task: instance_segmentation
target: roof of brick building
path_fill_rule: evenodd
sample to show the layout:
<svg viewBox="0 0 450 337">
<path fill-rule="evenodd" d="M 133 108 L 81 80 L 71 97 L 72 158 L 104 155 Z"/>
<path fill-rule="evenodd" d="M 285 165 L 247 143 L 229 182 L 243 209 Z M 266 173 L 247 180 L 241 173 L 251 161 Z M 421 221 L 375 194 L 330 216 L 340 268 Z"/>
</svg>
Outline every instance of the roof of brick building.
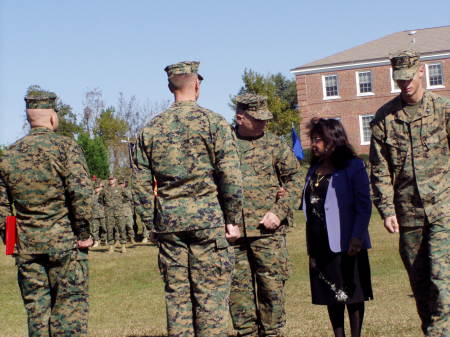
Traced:
<svg viewBox="0 0 450 337">
<path fill-rule="evenodd" d="M 356 63 L 385 60 L 387 60 L 390 53 L 403 49 L 413 48 L 420 52 L 421 56 L 436 54 L 444 54 L 450 52 L 450 26 L 446 26 L 404 31 L 394 33 L 340 52 L 313 62 L 302 65 L 291 70 L 293 72 L 304 70 L 317 67 L 345 65 L 350 65 Z"/>
</svg>

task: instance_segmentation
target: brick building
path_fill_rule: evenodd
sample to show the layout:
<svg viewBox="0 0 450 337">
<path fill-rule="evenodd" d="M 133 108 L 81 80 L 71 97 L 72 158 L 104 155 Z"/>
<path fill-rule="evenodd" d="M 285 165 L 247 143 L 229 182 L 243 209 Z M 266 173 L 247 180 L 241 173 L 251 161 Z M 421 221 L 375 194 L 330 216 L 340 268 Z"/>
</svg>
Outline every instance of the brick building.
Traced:
<svg viewBox="0 0 450 337">
<path fill-rule="evenodd" d="M 378 108 L 400 93 L 393 79 L 388 55 L 392 52 L 412 47 L 421 53 L 421 61 L 425 64 L 426 72 L 424 83 L 426 88 L 441 95 L 450 97 L 450 26 L 439 27 L 398 32 L 327 57 L 292 69 L 291 73 L 295 74 L 296 80 L 299 111 L 302 121 L 300 126 L 302 142 L 305 148 L 309 148 L 309 140 L 306 134 L 306 125 L 312 117 L 337 118 L 341 120 L 357 153 L 369 153 L 370 134 L 369 124 Z"/>
</svg>

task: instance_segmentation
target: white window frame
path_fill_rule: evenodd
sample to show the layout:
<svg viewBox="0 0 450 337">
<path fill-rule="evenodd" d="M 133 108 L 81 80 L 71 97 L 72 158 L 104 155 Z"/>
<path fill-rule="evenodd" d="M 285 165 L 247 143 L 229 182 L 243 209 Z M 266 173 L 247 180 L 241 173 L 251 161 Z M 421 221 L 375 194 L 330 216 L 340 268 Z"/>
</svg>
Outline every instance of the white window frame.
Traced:
<svg viewBox="0 0 450 337">
<path fill-rule="evenodd" d="M 355 72 L 356 82 L 357 96 L 370 96 L 375 95 L 373 91 L 373 85 L 372 71 L 370 70 L 365 70 L 363 71 L 357 71 Z M 362 73 L 367 73 L 367 72 L 371 73 L 371 88 L 372 90 L 369 92 L 360 93 L 360 89 L 359 74 Z"/>
<path fill-rule="evenodd" d="M 340 99 L 341 97 L 340 95 L 339 97 L 339 92 L 340 88 L 339 83 L 339 75 L 337 74 L 329 74 L 327 75 L 323 75 L 322 78 L 323 96 L 323 100 L 327 100 Z M 336 76 L 337 82 L 337 87 L 338 95 L 334 96 L 326 96 L 326 77 L 330 77 L 331 76 Z"/>
<path fill-rule="evenodd" d="M 374 114 L 369 114 L 365 115 L 359 115 L 359 120 L 360 138 L 360 145 L 369 145 L 370 143 L 370 139 L 367 141 L 364 140 L 363 120 L 363 117 L 374 117 Z"/>
<path fill-rule="evenodd" d="M 444 79 L 443 64 L 439 62 L 435 62 L 437 63 L 427 63 L 425 64 L 426 68 L 426 79 L 427 89 L 432 89 L 445 88 L 445 85 L 430 85 L 429 70 L 429 66 L 434 65 L 440 65 L 441 69 L 442 77 L 443 84 L 444 82 L 445 84 Z"/>
<path fill-rule="evenodd" d="M 391 89 L 391 93 L 398 93 L 402 91 L 398 88 L 396 88 L 396 83 L 393 79 L 393 71 L 391 66 L 390 69 L 390 75 Z"/>
</svg>

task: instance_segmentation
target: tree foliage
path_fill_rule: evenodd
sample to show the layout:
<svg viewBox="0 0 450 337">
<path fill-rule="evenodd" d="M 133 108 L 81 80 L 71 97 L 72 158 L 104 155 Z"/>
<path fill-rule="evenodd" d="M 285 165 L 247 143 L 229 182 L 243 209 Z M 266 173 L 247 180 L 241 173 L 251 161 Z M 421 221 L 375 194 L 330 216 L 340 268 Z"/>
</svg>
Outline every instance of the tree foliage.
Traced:
<svg viewBox="0 0 450 337">
<path fill-rule="evenodd" d="M 58 100 L 57 105 L 58 112 L 57 112 L 59 123 L 58 128 L 56 132 L 69 137 L 74 138 L 82 131 L 82 127 L 78 124 L 77 120 L 76 115 L 73 111 L 71 105 L 65 104 L 60 100 Z"/>
<path fill-rule="evenodd" d="M 80 134 L 77 141 L 83 150 L 84 154 L 88 167 L 90 175 L 94 175 L 102 179 L 107 179 L 109 175 L 109 161 L 108 150 L 102 139 L 99 137 L 91 138 L 87 132 L 83 130 Z"/>
<path fill-rule="evenodd" d="M 290 80 L 280 73 L 276 74 L 270 74 L 265 76 L 254 71 L 246 69 L 242 77 L 244 83 L 238 94 L 251 93 L 268 96 L 268 106 L 274 117 L 273 120 L 268 123 L 267 128 L 272 132 L 278 135 L 286 135 L 290 132 L 292 125 L 298 126 L 299 122 L 299 115 L 297 109 L 297 101 L 295 80 Z M 232 97 L 230 106 L 235 110 L 235 96 Z"/>
</svg>

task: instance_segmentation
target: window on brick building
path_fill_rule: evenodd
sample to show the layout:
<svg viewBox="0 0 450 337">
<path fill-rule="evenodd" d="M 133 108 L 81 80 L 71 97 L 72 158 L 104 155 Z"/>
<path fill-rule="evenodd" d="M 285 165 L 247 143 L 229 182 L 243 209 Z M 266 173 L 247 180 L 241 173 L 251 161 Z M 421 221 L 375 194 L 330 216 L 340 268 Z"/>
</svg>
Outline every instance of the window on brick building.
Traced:
<svg viewBox="0 0 450 337">
<path fill-rule="evenodd" d="M 444 81 L 442 68 L 442 64 L 440 63 L 436 63 L 434 64 L 426 64 L 426 72 L 427 84 L 427 88 L 440 88 L 444 87 Z"/>
<path fill-rule="evenodd" d="M 327 99 L 340 98 L 339 96 L 338 79 L 338 75 L 327 75 L 322 77 L 323 85 L 323 89 L 324 99 Z"/>
<path fill-rule="evenodd" d="M 371 71 L 363 71 L 359 72 L 356 72 L 357 91 L 357 95 L 360 96 L 369 95 L 373 95 L 372 84 L 372 76 Z"/>
<path fill-rule="evenodd" d="M 374 117 L 374 115 L 360 115 L 359 118 L 360 129 L 361 145 L 369 145 L 370 143 L 371 134 L 370 123 Z"/>
</svg>

